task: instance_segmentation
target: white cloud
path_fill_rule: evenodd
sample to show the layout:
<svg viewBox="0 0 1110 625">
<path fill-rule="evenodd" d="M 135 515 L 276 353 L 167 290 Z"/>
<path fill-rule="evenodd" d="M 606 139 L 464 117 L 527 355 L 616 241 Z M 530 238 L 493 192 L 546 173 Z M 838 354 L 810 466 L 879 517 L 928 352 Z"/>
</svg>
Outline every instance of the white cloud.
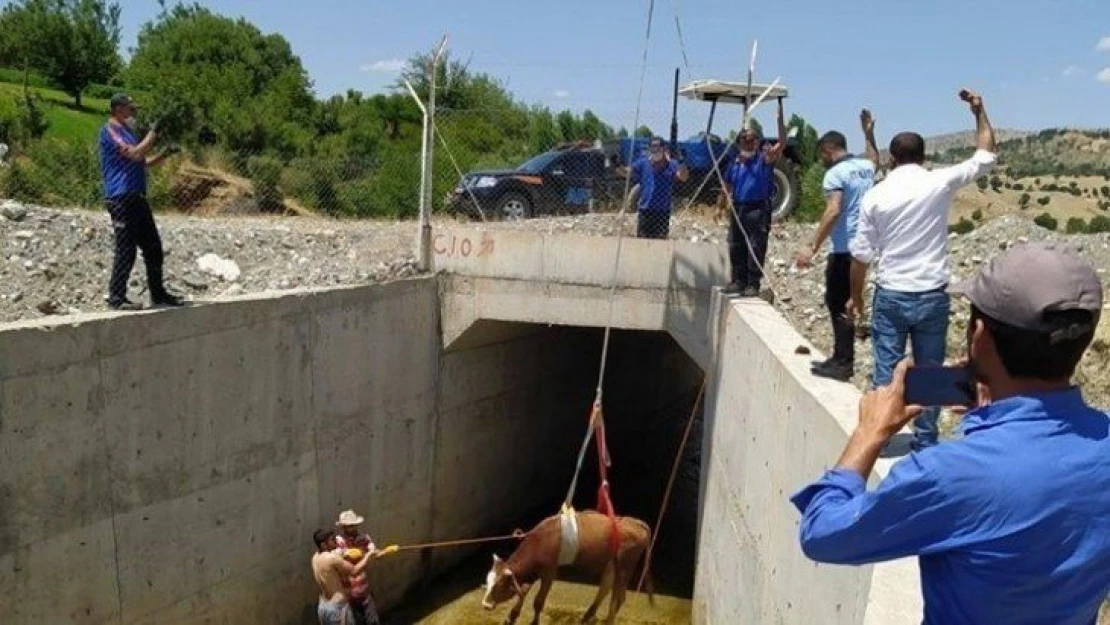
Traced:
<svg viewBox="0 0 1110 625">
<path fill-rule="evenodd" d="M 569 91 L 560 89 L 553 92 L 554 97 L 562 99 L 568 98 L 571 94 Z"/>
<path fill-rule="evenodd" d="M 1075 65 L 1071 65 L 1063 70 L 1062 75 L 1066 77 L 1071 77 L 1081 75 L 1085 73 L 1083 69 Z"/>
<path fill-rule="evenodd" d="M 387 73 L 396 73 L 401 71 L 405 67 L 405 62 L 400 59 L 389 59 L 387 60 L 381 60 L 360 66 L 360 70 L 364 72 Z"/>
<path fill-rule="evenodd" d="M 1099 82 L 1106 83 L 1110 84 L 1110 68 L 1106 68 L 1097 74 L 1096 78 Z"/>
<path fill-rule="evenodd" d="M 1100 52 L 1110 51 L 1110 36 L 1103 36 L 1099 41 L 1096 46 L 1096 50 Z"/>
</svg>

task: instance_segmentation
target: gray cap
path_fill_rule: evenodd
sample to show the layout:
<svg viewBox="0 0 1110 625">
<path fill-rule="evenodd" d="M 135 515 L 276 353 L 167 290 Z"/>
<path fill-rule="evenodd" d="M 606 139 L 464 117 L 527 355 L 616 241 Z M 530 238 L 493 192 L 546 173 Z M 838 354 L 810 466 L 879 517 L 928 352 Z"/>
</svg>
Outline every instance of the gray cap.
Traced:
<svg viewBox="0 0 1110 625">
<path fill-rule="evenodd" d="M 117 93 L 110 98 L 110 111 L 120 106 L 134 106 L 135 104 L 131 97 L 124 93 Z"/>
<path fill-rule="evenodd" d="M 1072 250 L 1047 242 L 1035 242 L 1017 246 L 995 257 L 976 277 L 952 287 L 951 292 L 965 296 L 981 311 L 994 320 L 1022 329 L 1048 332 L 1058 330 L 1044 321 L 1044 313 L 1068 310 L 1084 310 L 1094 312 L 1096 324 L 1103 305 L 1103 288 L 1094 267 Z M 1082 332 L 1091 328 L 1078 328 Z"/>
</svg>

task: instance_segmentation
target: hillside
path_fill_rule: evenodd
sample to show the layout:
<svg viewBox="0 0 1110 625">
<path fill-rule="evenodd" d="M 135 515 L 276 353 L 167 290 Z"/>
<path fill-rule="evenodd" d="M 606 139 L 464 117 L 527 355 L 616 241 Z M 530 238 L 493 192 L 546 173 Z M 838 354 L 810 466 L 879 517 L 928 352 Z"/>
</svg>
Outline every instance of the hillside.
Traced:
<svg viewBox="0 0 1110 625">
<path fill-rule="evenodd" d="M 1008 137 L 998 134 L 1000 162 L 1002 166 L 1013 178 L 1060 175 L 1075 176 L 1110 175 L 1110 130 L 1103 129 L 1089 130 L 1057 128 L 1048 129 L 1018 137 Z M 974 150 L 970 137 L 966 145 L 953 147 L 937 152 L 933 160 L 939 163 L 953 163 L 967 157 Z"/>
</svg>

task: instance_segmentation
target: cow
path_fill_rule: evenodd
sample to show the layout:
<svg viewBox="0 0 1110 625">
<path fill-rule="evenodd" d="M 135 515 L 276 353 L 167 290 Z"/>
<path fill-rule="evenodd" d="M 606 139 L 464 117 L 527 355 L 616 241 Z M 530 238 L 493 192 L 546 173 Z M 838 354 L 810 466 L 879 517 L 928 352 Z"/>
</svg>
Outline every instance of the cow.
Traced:
<svg viewBox="0 0 1110 625">
<path fill-rule="evenodd" d="M 506 625 L 515 625 L 532 585 L 538 580 L 540 587 L 533 602 L 534 614 L 532 625 L 538 625 L 547 596 L 560 568 L 576 573 L 600 579 L 597 595 L 581 619 L 583 623 L 592 622 L 605 596 L 612 591 L 606 623 L 612 625 L 625 599 L 625 593 L 634 576 L 651 536 L 650 527 L 642 521 L 631 517 L 616 517 L 616 527 L 619 533 L 619 548 L 613 538 L 614 523 L 607 515 L 590 510 L 576 512 L 572 510 L 546 518 L 528 532 L 508 560 L 503 560 L 494 553 L 492 566 L 487 575 L 482 606 L 489 611 L 511 599 L 517 599 L 506 620 Z M 650 604 L 655 606 L 650 581 L 647 586 Z"/>
</svg>

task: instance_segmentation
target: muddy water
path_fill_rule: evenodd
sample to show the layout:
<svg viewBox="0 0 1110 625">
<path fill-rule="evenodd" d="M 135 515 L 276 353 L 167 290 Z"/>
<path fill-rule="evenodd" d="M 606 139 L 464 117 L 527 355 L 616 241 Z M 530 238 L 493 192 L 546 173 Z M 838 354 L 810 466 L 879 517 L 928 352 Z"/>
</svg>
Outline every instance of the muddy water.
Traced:
<svg viewBox="0 0 1110 625">
<path fill-rule="evenodd" d="M 488 554 L 478 554 L 443 577 L 433 582 L 427 592 L 388 614 L 382 619 L 386 625 L 503 625 L 512 604 L 502 604 L 492 611 L 485 611 L 481 605 L 483 592 L 481 584 L 489 566 Z M 687 599 L 655 594 L 655 606 L 649 605 L 646 594 L 629 593 L 616 623 L 623 625 L 688 625 L 691 621 L 691 602 Z M 567 581 L 556 581 L 548 598 L 541 622 L 547 625 L 577 624 L 596 594 L 597 586 Z M 536 592 L 534 588 L 518 622 L 522 625 L 530 624 L 533 614 L 531 600 Z M 607 599 L 599 611 L 598 618 L 601 623 L 609 608 Z"/>
</svg>

